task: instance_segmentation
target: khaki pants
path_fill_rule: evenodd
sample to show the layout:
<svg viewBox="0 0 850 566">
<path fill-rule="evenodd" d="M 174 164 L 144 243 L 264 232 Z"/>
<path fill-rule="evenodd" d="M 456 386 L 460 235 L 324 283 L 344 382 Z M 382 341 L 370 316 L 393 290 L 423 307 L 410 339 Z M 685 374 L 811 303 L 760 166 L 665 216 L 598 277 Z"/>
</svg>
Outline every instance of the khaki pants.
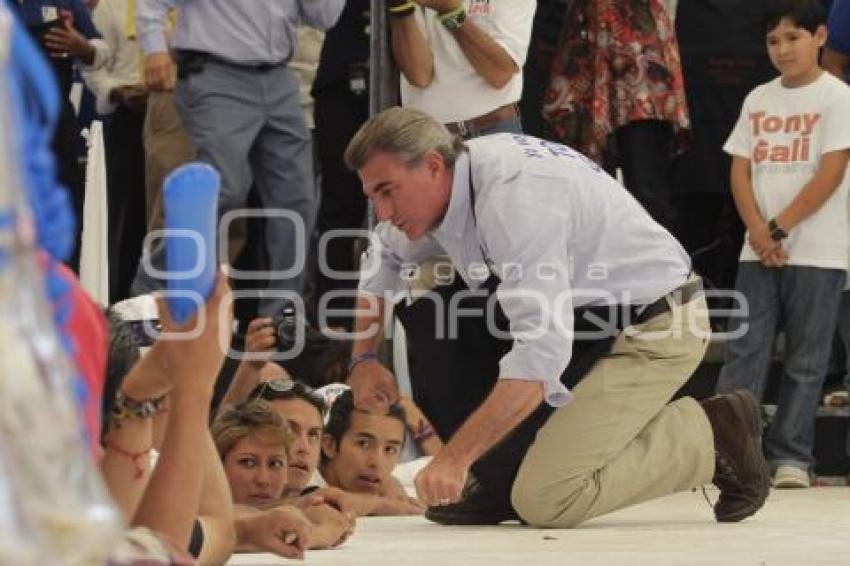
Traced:
<svg viewBox="0 0 850 566">
<path fill-rule="evenodd" d="M 557 409 L 541 429 L 525 457 L 513 486 L 511 497 L 513 505 L 521 517 L 533 526 L 566 528 L 611 511 L 711 482 L 715 461 L 712 429 L 700 405 L 690 397 L 668 403 L 672 396 L 690 376 L 703 357 L 709 338 L 708 314 L 704 297 L 700 295 L 681 307 L 669 299 L 671 311 L 624 330 L 616 339 L 611 352 L 596 364 L 573 391 L 575 398 L 571 404 Z"/>
<path fill-rule="evenodd" d="M 161 198 L 162 184 L 167 175 L 179 166 L 195 158 L 195 148 L 184 127 L 175 107 L 173 92 L 150 92 L 148 100 L 147 111 L 143 131 L 145 154 L 145 170 L 148 231 L 162 229 L 164 225 Z"/>
</svg>

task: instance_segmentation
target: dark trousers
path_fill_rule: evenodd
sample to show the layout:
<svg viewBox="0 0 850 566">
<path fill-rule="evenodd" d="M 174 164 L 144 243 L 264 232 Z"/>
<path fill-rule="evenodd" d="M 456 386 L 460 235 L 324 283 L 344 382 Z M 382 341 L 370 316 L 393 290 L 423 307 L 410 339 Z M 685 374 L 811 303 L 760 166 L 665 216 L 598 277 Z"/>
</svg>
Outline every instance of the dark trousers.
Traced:
<svg viewBox="0 0 850 566">
<path fill-rule="evenodd" d="M 732 196 L 729 192 L 721 193 L 697 193 L 693 192 L 682 196 L 678 203 L 675 235 L 692 258 L 694 270 L 701 274 L 713 286 L 720 289 L 734 289 L 740 253 L 745 231 L 745 227 L 738 213 Z"/>
<path fill-rule="evenodd" d="M 316 231 L 321 241 L 321 236 L 333 230 L 344 229 L 358 229 L 363 227 L 367 206 L 361 183 L 357 175 L 344 165 L 343 156 L 346 147 L 358 129 L 368 118 L 368 97 L 364 94 L 359 95 L 352 93 L 347 82 L 324 89 L 315 94 L 315 106 L 316 138 L 321 176 L 321 193 L 316 225 Z M 315 280 L 315 298 L 317 303 L 325 293 L 336 290 L 354 290 L 357 286 L 357 280 L 335 278 L 322 269 L 322 263 L 334 270 L 356 273 L 360 265 L 355 252 L 356 237 L 336 237 L 327 241 L 327 245 L 318 248 L 317 269 Z M 327 305 L 331 308 L 353 308 L 353 298 L 347 297 L 332 301 Z M 336 317 L 322 322 L 350 327 L 352 317 Z"/>
<path fill-rule="evenodd" d="M 454 284 L 438 287 L 433 290 L 444 301 L 434 301 L 425 297 L 408 306 L 397 307 L 396 314 L 404 326 L 407 339 L 409 369 L 414 400 L 429 419 L 442 439 L 447 441 L 483 401 L 496 383 L 499 372 L 498 361 L 512 348 L 512 341 L 496 338 L 488 331 L 484 315 L 473 317 L 459 317 L 457 338 L 437 339 L 435 320 L 448 320 L 447 306 L 452 296 L 468 288 L 457 275 Z M 543 403 L 506 437 L 473 465 L 472 472 L 491 498 L 501 498 L 504 504 L 509 505 L 511 487 L 523 458 L 536 435 L 553 411 L 552 407 Z M 578 340 L 574 342 L 571 360 L 560 380 L 569 388 L 574 387 L 599 359 L 609 352 L 615 340 L 613 336 L 595 340 Z M 481 295 L 463 298 L 458 304 L 458 309 L 478 309 L 485 313 L 488 296 L 494 292 L 498 281 L 493 277 L 483 285 Z M 508 330 L 508 320 L 497 306 L 495 317 L 496 326 L 504 333 Z M 576 311 L 576 330 L 586 323 L 584 316 L 586 310 Z"/>
<path fill-rule="evenodd" d="M 67 189 L 76 220 L 73 252 L 65 264 L 75 272 L 79 272 L 83 210 L 85 191 L 84 177 L 78 159 L 79 131 L 77 127 L 74 111 L 66 96 L 63 100 L 52 143 L 52 148 L 56 158 L 58 180 Z"/>
<path fill-rule="evenodd" d="M 658 120 L 643 120 L 630 123 L 615 130 L 614 137 L 616 157 L 610 167 L 606 163 L 606 169 L 611 169 L 617 165 L 623 170 L 623 184 L 656 221 L 672 233 L 674 217 L 671 199 L 671 169 L 670 152 L 673 140 L 672 126 L 669 122 Z"/>
<path fill-rule="evenodd" d="M 131 284 L 137 268 L 146 231 L 145 172 L 145 156 L 143 142 L 144 111 L 136 111 L 120 105 L 105 125 L 105 144 L 108 192 L 109 278 L 110 302 L 116 302 L 128 297 Z"/>
</svg>

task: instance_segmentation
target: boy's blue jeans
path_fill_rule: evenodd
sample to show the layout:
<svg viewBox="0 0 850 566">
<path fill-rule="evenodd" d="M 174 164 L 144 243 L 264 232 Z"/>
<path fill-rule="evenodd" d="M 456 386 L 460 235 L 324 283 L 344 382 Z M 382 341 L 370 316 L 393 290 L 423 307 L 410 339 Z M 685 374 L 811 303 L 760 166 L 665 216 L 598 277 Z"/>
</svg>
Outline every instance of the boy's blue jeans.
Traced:
<svg viewBox="0 0 850 566">
<path fill-rule="evenodd" d="M 766 384 L 769 366 L 778 329 L 785 328 L 784 372 L 781 380 L 776 414 L 765 439 L 765 453 L 773 466 L 789 465 L 808 470 L 813 462 L 814 422 L 828 363 L 846 271 L 804 266 L 787 266 L 780 268 L 768 268 L 757 262 L 740 262 L 735 289 L 743 294 L 749 305 L 748 315 L 730 318 L 728 332 L 742 331 L 747 324 L 748 330 L 741 336 L 727 343 L 726 362 L 719 376 L 717 391 L 721 393 L 743 388 L 749 389 L 761 400 Z"/>
</svg>

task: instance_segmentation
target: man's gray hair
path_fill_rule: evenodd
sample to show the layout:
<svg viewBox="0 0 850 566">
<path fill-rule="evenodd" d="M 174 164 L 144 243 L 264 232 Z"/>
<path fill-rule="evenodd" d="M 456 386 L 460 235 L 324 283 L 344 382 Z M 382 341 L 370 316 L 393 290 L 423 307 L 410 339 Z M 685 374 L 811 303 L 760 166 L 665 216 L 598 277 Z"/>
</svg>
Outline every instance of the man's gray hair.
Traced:
<svg viewBox="0 0 850 566">
<path fill-rule="evenodd" d="M 378 151 L 397 155 L 408 166 L 417 164 L 429 150 L 434 150 L 442 156 L 447 167 L 452 168 L 459 154 L 466 150 L 463 141 L 426 113 L 409 108 L 392 107 L 369 119 L 358 131 L 349 143 L 344 155 L 345 163 L 351 170 L 356 171 L 362 168 L 373 153 Z"/>
</svg>

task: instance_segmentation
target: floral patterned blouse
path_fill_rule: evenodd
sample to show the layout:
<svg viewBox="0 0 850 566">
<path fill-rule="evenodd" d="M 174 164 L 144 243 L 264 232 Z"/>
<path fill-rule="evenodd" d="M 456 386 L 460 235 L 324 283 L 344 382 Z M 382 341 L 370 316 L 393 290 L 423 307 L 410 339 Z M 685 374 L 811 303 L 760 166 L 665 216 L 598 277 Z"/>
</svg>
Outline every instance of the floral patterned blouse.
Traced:
<svg viewBox="0 0 850 566">
<path fill-rule="evenodd" d="M 606 149 L 608 136 L 618 127 L 640 120 L 660 120 L 672 122 L 677 134 L 689 128 L 689 123 L 678 47 L 671 19 L 662 0 L 574 0 L 568 9 L 564 29 L 553 59 L 549 84 L 544 98 L 542 114 L 556 135 L 564 142 L 601 164 Z"/>
</svg>

